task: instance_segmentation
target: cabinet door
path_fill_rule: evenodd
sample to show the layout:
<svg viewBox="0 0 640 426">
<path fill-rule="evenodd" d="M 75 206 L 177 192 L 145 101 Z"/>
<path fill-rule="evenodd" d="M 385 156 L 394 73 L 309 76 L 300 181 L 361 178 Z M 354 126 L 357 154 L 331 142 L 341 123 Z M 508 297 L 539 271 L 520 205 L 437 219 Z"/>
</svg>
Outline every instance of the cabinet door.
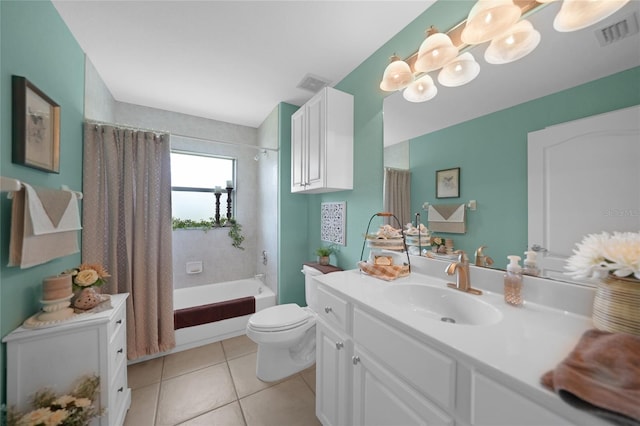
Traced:
<svg viewBox="0 0 640 426">
<path fill-rule="evenodd" d="M 371 356 L 356 346 L 352 360 L 354 372 L 353 407 L 353 424 L 366 426 L 382 425 L 453 425 L 453 420 L 410 387 L 373 360 Z"/>
<path fill-rule="evenodd" d="M 305 152 L 304 147 L 306 138 L 304 106 L 292 115 L 292 123 L 291 136 L 292 140 L 291 149 L 291 192 L 297 192 L 303 190 L 306 184 L 305 169 Z"/>
<path fill-rule="evenodd" d="M 307 159 L 307 185 L 306 190 L 324 187 L 325 160 L 326 127 L 325 122 L 326 118 L 325 111 L 326 99 L 323 95 L 327 92 L 321 92 L 321 95 L 313 97 L 305 106 L 306 124 L 308 130 L 307 137 L 307 148 L 308 152 Z"/>
<path fill-rule="evenodd" d="M 347 425 L 351 423 L 349 419 L 350 399 L 350 383 L 351 379 L 349 365 L 351 360 L 352 344 L 350 339 L 327 326 L 323 321 L 318 321 L 317 326 L 316 363 L 316 415 L 324 426 Z"/>
</svg>

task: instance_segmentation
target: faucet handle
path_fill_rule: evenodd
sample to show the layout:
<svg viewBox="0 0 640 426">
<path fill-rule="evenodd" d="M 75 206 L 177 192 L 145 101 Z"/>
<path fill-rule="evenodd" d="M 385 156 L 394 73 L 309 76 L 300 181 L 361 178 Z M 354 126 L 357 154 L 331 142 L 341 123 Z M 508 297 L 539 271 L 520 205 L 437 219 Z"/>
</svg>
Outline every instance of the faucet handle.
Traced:
<svg viewBox="0 0 640 426">
<path fill-rule="evenodd" d="M 458 255 L 458 262 L 463 263 L 468 263 L 469 260 L 467 254 L 462 250 L 457 250 L 453 253 Z"/>
</svg>

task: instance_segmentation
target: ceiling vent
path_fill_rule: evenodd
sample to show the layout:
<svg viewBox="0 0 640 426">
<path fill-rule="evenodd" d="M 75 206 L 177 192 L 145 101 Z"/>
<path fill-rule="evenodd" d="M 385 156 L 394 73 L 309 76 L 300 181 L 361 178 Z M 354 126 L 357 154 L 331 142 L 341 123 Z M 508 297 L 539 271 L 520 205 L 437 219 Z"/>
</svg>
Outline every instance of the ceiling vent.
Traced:
<svg viewBox="0 0 640 426">
<path fill-rule="evenodd" d="M 307 74 L 296 87 L 302 89 L 309 91 L 313 93 L 317 93 L 319 91 L 324 87 L 329 85 L 330 81 L 314 75 L 312 74 Z"/>
<path fill-rule="evenodd" d="M 595 34 L 602 47 L 610 45 L 624 38 L 638 33 L 639 29 L 637 15 L 635 12 L 622 20 L 606 27 L 596 30 Z"/>
</svg>

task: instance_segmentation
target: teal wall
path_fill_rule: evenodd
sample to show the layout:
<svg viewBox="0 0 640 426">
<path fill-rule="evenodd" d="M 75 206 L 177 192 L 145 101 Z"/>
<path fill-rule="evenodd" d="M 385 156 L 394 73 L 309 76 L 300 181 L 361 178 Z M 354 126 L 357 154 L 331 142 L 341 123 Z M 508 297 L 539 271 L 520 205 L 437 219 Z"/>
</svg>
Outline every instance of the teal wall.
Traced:
<svg viewBox="0 0 640 426">
<path fill-rule="evenodd" d="M 0 169 L 1 175 L 19 179 L 33 185 L 57 188 L 64 184 L 75 190 L 82 190 L 82 129 L 84 94 L 84 54 L 53 6 L 49 1 L 12 1 L 2 0 L 0 4 L 1 57 L 0 66 Z M 52 174 L 13 164 L 11 158 L 11 75 L 24 76 L 61 106 L 61 131 L 60 174 Z M 72 255 L 24 270 L 14 267 L 6 267 L 8 256 L 11 202 L 2 194 L 0 205 L 0 332 L 3 337 L 40 309 L 41 284 L 44 277 L 53 275 L 80 263 L 80 254 Z M 6 345 L 2 344 L 0 364 L 1 402 L 5 402 Z"/>
<path fill-rule="evenodd" d="M 602 79 L 491 114 L 411 140 L 410 145 L 410 165 L 412 173 L 412 212 L 422 212 L 421 206 L 423 202 L 459 203 L 474 199 L 478 201 L 478 210 L 468 212 L 467 234 L 437 234 L 454 240 L 455 248 L 463 250 L 472 255 L 480 245 L 489 245 L 485 253 L 494 259 L 496 268 L 505 268 L 508 254 L 522 255 L 527 248 L 527 134 L 556 124 L 635 105 L 640 103 L 640 68 L 636 68 Z M 441 200 L 435 198 L 435 170 L 460 166 L 460 198 Z"/>
<path fill-rule="evenodd" d="M 279 239 L 278 244 L 278 303 L 296 303 L 305 306 L 304 278 L 300 271 L 303 263 L 312 259 L 312 257 L 307 256 L 308 233 L 309 227 L 308 208 L 309 198 L 302 194 L 291 193 L 291 115 L 300 107 L 282 102 L 279 106 L 279 181 L 280 185 L 278 209 L 279 213 L 278 218 Z"/>
</svg>

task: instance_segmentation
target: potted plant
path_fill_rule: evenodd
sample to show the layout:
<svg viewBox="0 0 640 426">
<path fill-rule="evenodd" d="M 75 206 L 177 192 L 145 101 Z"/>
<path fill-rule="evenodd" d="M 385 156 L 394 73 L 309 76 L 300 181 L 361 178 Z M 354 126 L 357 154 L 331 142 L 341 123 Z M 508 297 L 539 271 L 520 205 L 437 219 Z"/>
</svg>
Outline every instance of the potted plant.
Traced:
<svg viewBox="0 0 640 426">
<path fill-rule="evenodd" d="M 318 257 L 318 263 L 321 265 L 327 265 L 331 262 L 329 256 L 333 253 L 333 249 L 331 247 L 327 246 L 323 246 L 316 249 L 316 254 Z"/>
</svg>

